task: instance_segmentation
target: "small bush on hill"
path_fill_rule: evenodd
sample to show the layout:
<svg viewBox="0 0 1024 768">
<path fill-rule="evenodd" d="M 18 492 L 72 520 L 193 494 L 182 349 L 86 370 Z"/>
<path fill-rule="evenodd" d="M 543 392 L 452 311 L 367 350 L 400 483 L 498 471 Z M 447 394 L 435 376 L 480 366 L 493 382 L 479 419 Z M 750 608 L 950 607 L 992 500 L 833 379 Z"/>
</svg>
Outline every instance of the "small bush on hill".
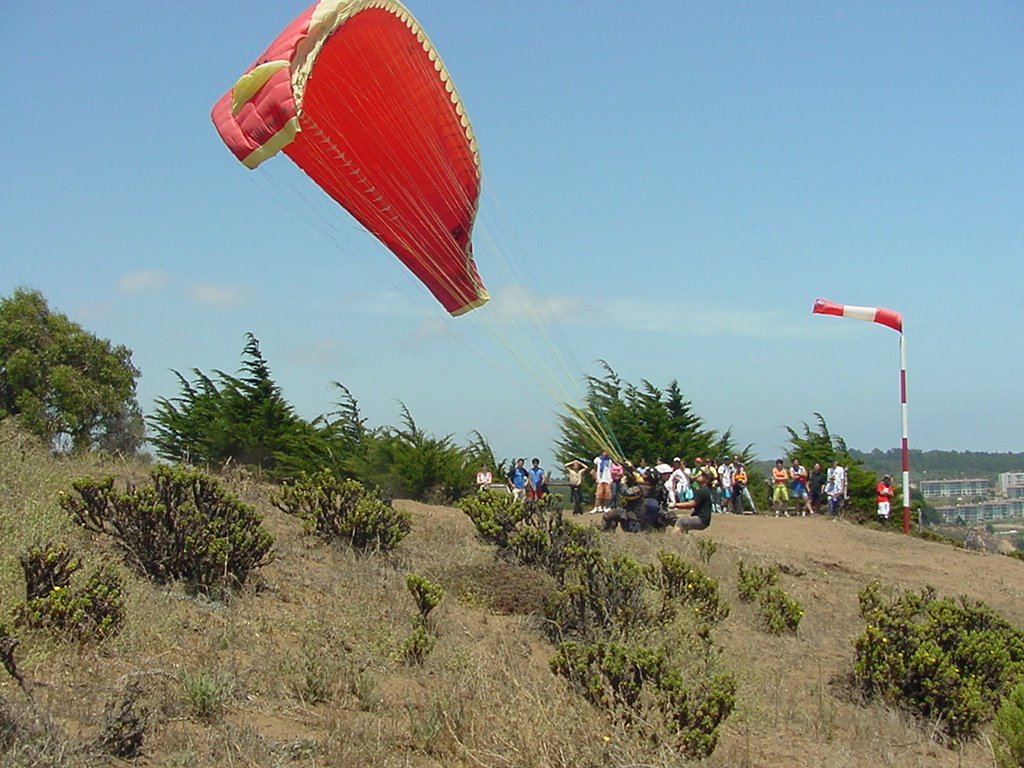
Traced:
<svg viewBox="0 0 1024 768">
<path fill-rule="evenodd" d="M 15 626 L 51 631 L 73 642 L 90 642 L 114 635 L 121 629 L 125 616 L 124 584 L 120 574 L 109 564 L 104 563 L 91 572 L 80 584 L 65 583 L 54 586 L 16 607 L 14 611 Z M 66 547 L 62 545 L 50 551 L 70 557 Z M 26 557 L 22 560 L 24 568 L 26 560 L 33 564 L 39 561 L 34 557 Z M 39 583 L 33 589 L 39 594 Z M 42 550 L 33 550 L 33 554 L 39 554 Z M 55 562 L 64 562 L 61 556 Z"/>
<path fill-rule="evenodd" d="M 995 717 L 996 753 L 1000 768 L 1024 768 L 1024 682 L 1012 689 L 1001 705 Z"/>
<path fill-rule="evenodd" d="M 867 585 L 860 593 L 860 611 L 867 624 L 857 641 L 853 678 L 864 694 L 908 710 L 926 720 L 939 722 L 942 730 L 954 743 L 973 736 L 1015 684 L 1024 681 L 1024 632 L 1013 627 L 984 604 L 938 597 L 933 589 L 901 593 L 886 601 L 878 582 Z"/>
<path fill-rule="evenodd" d="M 764 588 L 774 586 L 778 580 L 778 569 L 753 564 L 749 568 L 741 558 L 737 563 L 738 569 L 738 590 L 740 599 L 745 602 L 753 602 Z"/>
<path fill-rule="evenodd" d="M 799 602 L 792 598 L 783 590 L 775 585 L 761 590 L 758 597 L 758 616 L 761 628 L 770 634 L 779 635 L 786 633 L 795 633 L 803 616 L 803 610 Z"/>
<path fill-rule="evenodd" d="M 297 480 L 283 485 L 272 502 L 278 509 L 302 519 L 307 530 L 326 540 L 341 540 L 359 552 L 384 552 L 393 550 L 411 531 L 411 519 L 408 512 L 395 509 L 376 492 L 368 490 L 359 482 L 351 479 L 340 480 L 329 471 L 325 470 L 311 475 L 303 475 Z"/>
<path fill-rule="evenodd" d="M 711 627 L 727 618 L 730 612 L 730 605 L 720 597 L 718 581 L 706 575 L 699 570 L 682 561 L 675 553 L 659 551 L 657 564 L 647 566 L 646 573 L 649 581 L 661 591 L 663 597 L 662 610 L 663 617 L 669 619 L 675 612 L 675 607 L 679 602 L 691 606 L 700 627 L 699 633 L 705 635 Z"/>
<path fill-rule="evenodd" d="M 687 679 L 679 669 L 679 663 L 665 648 L 629 645 L 604 641 L 585 643 L 567 641 L 559 644 L 555 655 L 550 662 L 552 671 L 566 678 L 582 696 L 648 738 L 658 740 L 666 738 L 686 756 L 697 759 L 709 756 L 717 744 L 720 725 L 731 713 L 735 705 L 736 681 L 731 675 L 723 673 Z"/>
<path fill-rule="evenodd" d="M 406 660 L 415 664 L 422 664 L 433 649 L 437 639 L 429 614 L 439 603 L 444 593 L 443 587 L 415 574 L 409 574 L 406 581 L 407 586 L 415 601 L 419 612 L 413 620 L 413 632 L 403 641 L 402 652 Z"/>
<path fill-rule="evenodd" d="M 35 546 L 18 556 L 26 583 L 26 601 L 46 596 L 55 589 L 67 587 L 73 574 L 82 566 L 80 560 L 73 555 L 66 544 L 47 543 Z"/>
<path fill-rule="evenodd" d="M 180 579 L 197 591 L 244 585 L 254 570 L 268 562 L 273 542 L 272 535 L 263 528 L 261 516 L 251 507 L 224 490 L 214 478 L 191 468 L 160 466 L 150 471 L 150 485 L 139 488 L 129 484 L 124 494 L 115 490 L 113 477 L 77 480 L 72 484 L 76 495 L 62 495 L 61 504 L 79 525 L 92 532 L 110 535 L 120 544 L 130 561 L 149 578 L 159 583 Z"/>
<path fill-rule="evenodd" d="M 516 531 L 517 525 L 525 518 L 524 504 L 509 494 L 490 491 L 484 491 L 478 494 L 463 497 L 458 503 L 459 509 L 468 516 L 473 523 L 478 535 L 483 541 L 495 545 L 501 553 L 510 547 L 510 539 Z"/>
<path fill-rule="evenodd" d="M 643 567 L 625 554 L 612 557 L 587 557 L 564 572 L 562 588 L 550 595 L 545 606 L 545 630 L 552 639 L 558 640 L 569 637 L 575 637 L 585 641 L 604 639 L 619 639 L 642 636 L 659 623 L 659 617 L 645 599 L 645 573 Z"/>
</svg>

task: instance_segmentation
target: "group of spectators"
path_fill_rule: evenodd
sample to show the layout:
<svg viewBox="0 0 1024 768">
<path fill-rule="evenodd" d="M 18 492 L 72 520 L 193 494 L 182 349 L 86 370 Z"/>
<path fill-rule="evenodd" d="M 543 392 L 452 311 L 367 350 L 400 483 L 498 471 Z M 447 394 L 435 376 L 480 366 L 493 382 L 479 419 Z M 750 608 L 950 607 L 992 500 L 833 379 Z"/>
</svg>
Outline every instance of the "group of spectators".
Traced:
<svg viewBox="0 0 1024 768">
<path fill-rule="evenodd" d="M 782 459 L 777 459 L 771 473 L 770 482 L 772 486 L 771 495 L 772 506 L 776 517 L 790 515 L 789 506 L 791 502 L 795 504 L 794 514 L 803 516 L 821 513 L 826 502 L 829 515 L 838 516 L 847 497 L 847 472 L 835 459 L 827 470 L 819 463 L 815 463 L 809 473 L 796 457 L 792 457 L 789 469 L 785 467 Z"/>
<path fill-rule="evenodd" d="M 606 451 L 595 458 L 592 473 L 597 484 L 592 515 L 620 506 L 621 491 L 639 477 L 643 483 L 664 486 L 666 504 L 676 504 L 692 500 L 701 484 L 700 477 L 705 476 L 715 502 L 722 510 L 740 514 L 753 514 L 757 510 L 748 488 L 748 475 L 740 457 L 725 458 L 718 461 L 696 457 L 691 468 L 683 458 L 675 457 L 670 464 L 660 461 L 650 468 L 643 458 L 635 464 L 619 464 Z M 581 461 L 575 460 L 566 465 L 569 476 L 570 489 L 576 486 L 570 465 L 585 466 Z M 583 511 L 575 503 L 573 511 L 578 514 Z M 581 481 L 581 474 L 575 479 Z"/>
<path fill-rule="evenodd" d="M 601 514 L 604 530 L 613 530 L 618 526 L 631 531 L 649 527 L 689 530 L 709 527 L 712 513 L 755 514 L 757 510 L 748 486 L 749 478 L 740 456 L 715 460 L 696 457 L 691 467 L 682 457 L 675 457 L 670 464 L 660 461 L 649 467 L 643 458 L 635 463 L 617 461 L 605 450 L 590 463 L 575 458 L 565 464 L 573 515 L 584 515 L 583 484 L 589 474 L 596 483 L 595 502 L 590 514 Z M 847 497 L 847 476 L 845 468 L 835 461 L 826 469 L 816 462 L 809 473 L 795 456 L 787 469 L 782 459 L 776 460 L 769 479 L 771 505 L 776 516 L 821 514 L 826 507 L 829 515 L 838 516 Z M 520 457 L 504 477 L 505 484 L 514 497 L 521 500 L 542 498 L 548 491 L 549 474 L 540 465 L 539 459 L 533 458 L 529 468 Z M 477 485 L 482 489 L 491 486 L 494 477 L 484 466 L 477 475 Z M 883 516 L 882 493 L 893 493 L 879 489 L 879 515 Z M 681 517 L 676 510 L 693 510 L 689 516 Z"/>
</svg>

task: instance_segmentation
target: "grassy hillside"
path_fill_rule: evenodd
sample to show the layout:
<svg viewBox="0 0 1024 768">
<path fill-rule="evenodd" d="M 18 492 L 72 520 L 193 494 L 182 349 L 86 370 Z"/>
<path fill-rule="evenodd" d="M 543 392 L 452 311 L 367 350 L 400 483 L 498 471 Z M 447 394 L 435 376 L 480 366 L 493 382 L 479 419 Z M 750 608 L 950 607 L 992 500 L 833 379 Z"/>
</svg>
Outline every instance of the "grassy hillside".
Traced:
<svg viewBox="0 0 1024 768">
<path fill-rule="evenodd" d="M 157 587 L 126 570 L 127 618 L 123 632 L 98 644 L 70 645 L 43 634 L 21 633 L 13 656 L 31 697 L 8 675 L 0 673 L 0 746 L 3 766 L 125 765 L 93 748 L 105 718 L 116 720 L 126 690 L 137 690 L 136 710 L 148 712 L 141 766 L 563 766 L 679 766 L 678 754 L 639 741 L 569 689 L 547 666 L 554 650 L 538 628 L 537 612 L 551 582 L 537 571 L 497 562 L 461 511 L 411 502 L 395 502 L 412 514 L 412 534 L 389 556 L 363 557 L 304 536 L 300 523 L 269 504 L 270 488 L 242 475 L 223 479 L 233 492 L 259 509 L 275 539 L 275 558 L 240 594 L 223 603 L 196 599 L 175 586 Z M 1024 625 L 1024 563 L 826 519 L 720 516 L 709 530 L 688 536 L 611 534 L 604 543 L 649 563 L 664 548 L 718 578 L 732 613 L 715 631 L 726 664 L 740 679 L 737 709 L 726 723 L 717 750 L 702 766 L 992 766 L 991 747 L 984 737 L 952 751 L 929 739 L 929 732 L 903 714 L 850 700 L 840 682 L 853 663 L 853 640 L 863 629 L 856 594 L 871 579 L 909 589 L 931 584 L 940 592 L 983 600 L 1019 626 Z M 142 478 L 144 468 L 89 460 L 55 460 L 37 445 L 0 423 L 0 610 L 5 618 L 25 594 L 18 557 L 32 542 L 64 540 L 88 562 L 120 558 L 110 543 L 76 531 L 56 501 L 75 476 L 106 473 Z M 770 636 L 758 629 L 753 607 L 737 599 L 737 560 L 780 567 L 782 587 L 802 604 L 806 613 L 795 636 Z M 446 594 L 434 613 L 439 642 L 421 667 L 403 662 L 401 648 L 417 611 L 404 581 L 413 572 L 444 585 Z M 697 540 L 715 541 L 717 550 L 705 565 Z"/>
</svg>

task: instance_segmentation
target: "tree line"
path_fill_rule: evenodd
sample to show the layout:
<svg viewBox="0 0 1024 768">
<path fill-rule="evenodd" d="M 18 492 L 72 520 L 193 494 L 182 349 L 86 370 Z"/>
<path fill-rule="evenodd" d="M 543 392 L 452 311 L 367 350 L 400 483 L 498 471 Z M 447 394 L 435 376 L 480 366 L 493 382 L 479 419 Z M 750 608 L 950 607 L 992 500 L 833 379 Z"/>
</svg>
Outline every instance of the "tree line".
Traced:
<svg viewBox="0 0 1024 768">
<path fill-rule="evenodd" d="M 452 435 L 434 436 L 421 428 L 403 403 L 398 426 L 369 427 L 353 394 L 341 382 L 333 382 L 338 395 L 332 410 L 311 420 L 302 419 L 285 398 L 254 335 L 246 335 L 239 372 L 191 370 L 189 376 L 175 370 L 180 392 L 156 400 L 154 412 L 145 418 L 136 399 L 137 368 L 132 364 L 130 348 L 100 339 L 49 306 L 40 291 L 21 288 L 0 302 L 0 416 L 17 416 L 23 426 L 59 451 L 99 450 L 135 454 L 147 444 L 164 460 L 213 467 L 244 466 L 275 482 L 328 470 L 338 478 L 353 478 L 390 496 L 443 502 L 455 500 L 472 489 L 475 470 L 484 464 L 502 474 L 510 460 L 496 458 L 485 436 L 473 431 L 467 444 L 458 444 Z M 606 448 L 626 460 L 670 461 L 674 456 L 715 458 L 738 455 L 752 464 L 751 446 L 737 447 L 729 430 L 719 432 L 707 426 L 675 380 L 663 389 L 646 380 L 626 382 L 604 361 L 601 375 L 586 377 L 586 397 L 581 407 L 567 409 L 560 418 L 554 457 L 561 463 L 577 457 L 587 460 Z M 875 479 L 838 436 L 830 435 L 824 418 L 817 414 L 817 428 L 789 429 L 792 452 L 807 466 L 839 459 L 849 469 L 851 497 L 870 499 Z M 750 481 L 757 491 L 757 471 Z"/>
</svg>

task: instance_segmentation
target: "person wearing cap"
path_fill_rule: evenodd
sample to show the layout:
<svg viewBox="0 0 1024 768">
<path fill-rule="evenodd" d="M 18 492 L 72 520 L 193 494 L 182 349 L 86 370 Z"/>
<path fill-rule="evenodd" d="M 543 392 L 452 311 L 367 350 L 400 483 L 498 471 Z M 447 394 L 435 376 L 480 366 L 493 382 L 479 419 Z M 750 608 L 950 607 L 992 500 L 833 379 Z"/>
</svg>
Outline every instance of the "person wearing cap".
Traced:
<svg viewBox="0 0 1024 768">
<path fill-rule="evenodd" d="M 894 495 L 894 491 L 891 482 L 891 476 L 885 475 L 876 486 L 877 514 L 881 521 L 888 521 L 890 514 L 891 500 Z"/>
<path fill-rule="evenodd" d="M 578 459 L 574 459 L 564 465 L 567 475 L 570 491 L 570 498 L 574 515 L 579 515 L 583 514 L 582 503 L 582 493 L 581 489 L 584 471 L 587 467 L 586 463 Z"/>
<path fill-rule="evenodd" d="M 710 526 L 714 501 L 712 485 L 714 479 L 710 473 L 702 470 L 697 477 L 700 487 L 695 491 L 693 499 L 671 505 L 675 509 L 689 509 L 693 510 L 689 516 L 678 516 L 671 530 L 675 533 L 687 533 L 692 530 L 704 530 Z"/>
</svg>

